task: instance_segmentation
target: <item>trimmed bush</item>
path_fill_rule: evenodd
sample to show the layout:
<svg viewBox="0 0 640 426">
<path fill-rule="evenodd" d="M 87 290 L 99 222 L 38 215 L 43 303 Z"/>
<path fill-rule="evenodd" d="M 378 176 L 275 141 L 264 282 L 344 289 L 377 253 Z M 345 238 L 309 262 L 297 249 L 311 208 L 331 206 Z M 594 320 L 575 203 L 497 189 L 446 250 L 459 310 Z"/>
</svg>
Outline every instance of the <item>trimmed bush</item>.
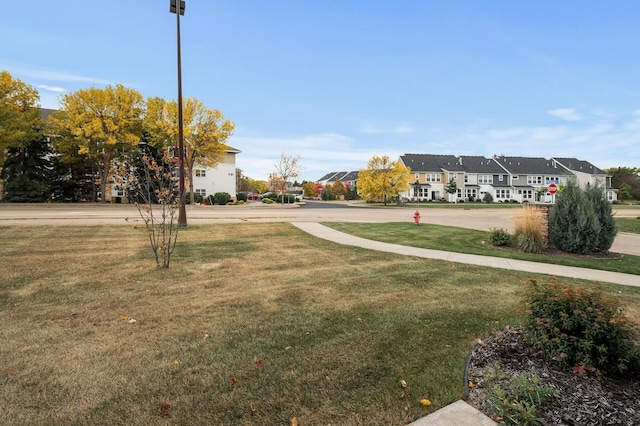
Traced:
<svg viewBox="0 0 640 426">
<path fill-rule="evenodd" d="M 220 205 L 225 205 L 229 203 L 230 200 L 231 202 L 231 195 L 225 192 L 218 192 L 213 195 L 214 200 L 214 203 Z"/>
<path fill-rule="evenodd" d="M 597 289 L 576 288 L 568 284 L 540 284 L 533 280 L 529 280 L 522 304 L 527 316 L 526 320 L 529 339 L 541 349 L 549 360 L 565 368 L 580 368 L 590 365 L 615 375 L 631 373 L 636 375 L 640 373 L 640 348 L 637 327 L 628 320 L 613 300 L 605 297 L 602 292 Z"/>
<path fill-rule="evenodd" d="M 484 203 L 488 203 L 488 204 L 493 202 L 494 201 L 493 197 L 490 193 L 486 192 L 482 199 L 482 200 Z"/>
<path fill-rule="evenodd" d="M 506 246 L 510 245 L 512 236 L 505 230 L 503 229 L 492 229 L 489 235 L 489 240 L 493 246 Z"/>
<path fill-rule="evenodd" d="M 239 193 L 237 193 L 236 197 L 238 202 L 241 201 L 247 202 L 248 200 L 248 198 L 247 193 L 241 192 Z"/>
<path fill-rule="evenodd" d="M 203 197 L 200 195 L 196 193 L 194 193 L 194 203 L 199 204 L 201 204 L 203 201 Z M 191 196 L 189 192 L 186 192 L 185 195 L 186 200 L 185 202 L 186 204 L 190 204 L 190 198 Z"/>
</svg>

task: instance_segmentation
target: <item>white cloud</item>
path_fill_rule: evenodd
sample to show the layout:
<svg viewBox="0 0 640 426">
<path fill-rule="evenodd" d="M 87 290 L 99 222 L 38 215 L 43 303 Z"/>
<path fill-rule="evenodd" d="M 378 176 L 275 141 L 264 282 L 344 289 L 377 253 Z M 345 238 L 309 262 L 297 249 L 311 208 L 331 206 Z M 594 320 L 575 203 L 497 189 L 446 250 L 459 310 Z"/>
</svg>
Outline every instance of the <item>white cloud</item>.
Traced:
<svg viewBox="0 0 640 426">
<path fill-rule="evenodd" d="M 51 86 L 42 84 L 38 85 L 36 87 L 41 90 L 53 92 L 60 93 L 66 92 L 66 89 L 59 87 L 55 86 Z"/>
<path fill-rule="evenodd" d="M 358 130 L 360 133 L 369 134 L 408 134 L 414 132 L 414 128 L 410 126 L 406 125 L 401 125 L 396 127 L 390 128 L 380 128 L 372 126 L 366 126 Z"/>
<path fill-rule="evenodd" d="M 7 70 L 13 74 L 19 75 L 33 79 L 74 83 L 86 83 L 102 85 L 111 85 L 116 83 L 102 78 L 94 77 L 89 77 L 72 73 L 44 69 L 27 65 L 7 65 Z"/>
<path fill-rule="evenodd" d="M 583 119 L 582 115 L 578 113 L 575 109 L 571 108 L 562 108 L 558 109 L 548 110 L 547 113 L 553 116 L 569 121 L 579 121 Z"/>
</svg>

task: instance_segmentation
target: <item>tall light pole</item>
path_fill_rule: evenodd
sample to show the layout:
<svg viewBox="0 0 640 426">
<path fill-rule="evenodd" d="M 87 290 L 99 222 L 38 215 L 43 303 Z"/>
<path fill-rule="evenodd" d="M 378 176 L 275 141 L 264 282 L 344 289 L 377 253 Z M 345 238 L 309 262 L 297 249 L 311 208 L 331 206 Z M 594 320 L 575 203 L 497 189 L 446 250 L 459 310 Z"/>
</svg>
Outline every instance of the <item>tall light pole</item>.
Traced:
<svg viewBox="0 0 640 426">
<path fill-rule="evenodd" d="M 178 5 L 178 0 L 170 0 L 170 13 L 175 13 L 177 17 L 177 67 L 178 89 L 178 96 L 177 100 L 178 108 L 178 139 L 179 161 L 179 211 L 178 224 L 183 227 L 187 227 L 186 208 L 185 180 L 184 165 L 184 151 L 183 128 L 183 116 L 181 70 L 181 53 L 180 30 L 180 16 L 185 14 L 185 1 L 179 1 L 179 8 Z"/>
</svg>

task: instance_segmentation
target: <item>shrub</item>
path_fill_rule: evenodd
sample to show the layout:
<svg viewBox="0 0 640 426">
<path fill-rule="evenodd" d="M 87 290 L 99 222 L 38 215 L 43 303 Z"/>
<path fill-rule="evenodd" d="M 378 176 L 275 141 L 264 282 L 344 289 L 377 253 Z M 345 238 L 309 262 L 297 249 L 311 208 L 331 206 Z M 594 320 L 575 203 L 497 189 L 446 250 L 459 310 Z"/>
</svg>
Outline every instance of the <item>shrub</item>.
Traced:
<svg viewBox="0 0 640 426">
<path fill-rule="evenodd" d="M 275 201 L 270 198 L 266 197 L 262 199 L 262 203 L 269 204 L 273 204 L 274 202 Z"/>
<path fill-rule="evenodd" d="M 322 191 L 321 195 L 321 199 L 324 201 L 331 201 L 336 199 L 335 196 L 331 190 L 327 188 L 326 188 Z"/>
<path fill-rule="evenodd" d="M 218 192 L 213 195 L 214 200 L 214 203 L 220 205 L 226 205 L 231 199 L 231 195 L 225 192 Z"/>
<path fill-rule="evenodd" d="M 593 204 L 579 187 L 574 179 L 570 179 L 557 196 L 555 205 L 551 210 L 549 216 L 549 236 L 554 245 L 560 250 L 571 253 L 584 254 L 598 251 L 600 223 Z"/>
<path fill-rule="evenodd" d="M 482 199 L 482 201 L 485 203 L 491 203 L 494 201 L 493 197 L 490 193 L 486 192 Z"/>
<path fill-rule="evenodd" d="M 196 193 L 193 194 L 194 198 L 194 203 L 199 204 L 200 204 L 203 202 L 203 198 L 200 194 Z M 190 201 L 191 193 L 187 192 L 185 194 L 186 201 L 185 202 L 186 204 L 190 204 Z"/>
<path fill-rule="evenodd" d="M 542 218 L 538 210 L 533 206 L 529 205 L 525 205 L 522 215 L 516 219 L 514 237 L 515 245 L 520 250 L 529 253 L 541 253 L 546 249 L 547 243 L 543 235 L 543 231 Z"/>
<path fill-rule="evenodd" d="M 241 192 L 239 193 L 237 193 L 236 197 L 238 202 L 241 201 L 247 202 L 248 201 L 248 197 L 247 193 Z"/>
<path fill-rule="evenodd" d="M 489 235 L 489 240 L 493 246 L 506 246 L 510 245 L 511 241 L 511 236 L 506 230 L 502 229 L 492 229 Z"/>
<path fill-rule="evenodd" d="M 529 280 L 522 304 L 527 316 L 526 320 L 529 339 L 542 350 L 548 359 L 565 368 L 578 368 L 582 365 L 591 365 L 613 374 L 631 373 L 636 374 L 640 373 L 640 347 L 637 341 L 638 332 L 634 325 L 624 316 L 613 300 L 607 298 L 597 289 L 575 288 L 567 284 L 539 284 L 534 280 Z"/>
<path fill-rule="evenodd" d="M 592 204 L 600 226 L 598 236 L 595 245 L 595 250 L 600 251 L 608 251 L 612 245 L 617 232 L 617 225 L 612 213 L 612 205 L 605 198 L 603 186 L 598 181 L 596 184 L 588 186 L 585 191 L 585 195 L 588 201 Z"/>
</svg>

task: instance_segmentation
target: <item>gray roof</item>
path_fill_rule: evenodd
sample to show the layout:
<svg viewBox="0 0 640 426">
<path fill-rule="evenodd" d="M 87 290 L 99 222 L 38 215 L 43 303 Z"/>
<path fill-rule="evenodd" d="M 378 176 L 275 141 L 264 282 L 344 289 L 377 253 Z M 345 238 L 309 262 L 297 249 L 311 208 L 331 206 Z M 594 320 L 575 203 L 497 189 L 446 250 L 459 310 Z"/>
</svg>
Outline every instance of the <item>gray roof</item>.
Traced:
<svg viewBox="0 0 640 426">
<path fill-rule="evenodd" d="M 460 156 L 458 160 L 462 166 L 465 172 L 469 173 L 490 174 L 501 174 L 506 173 L 502 167 L 493 159 L 482 156 Z"/>
<path fill-rule="evenodd" d="M 350 172 L 344 171 L 340 172 L 338 172 L 328 179 L 328 182 L 332 182 L 339 181 L 337 180 L 343 181 L 344 176 L 345 176 Z"/>
<path fill-rule="evenodd" d="M 46 122 L 51 114 L 52 115 L 56 110 L 52 109 L 40 108 L 40 114 L 42 119 L 46 124 Z"/>
<path fill-rule="evenodd" d="M 342 181 L 347 182 L 353 181 L 357 181 L 359 176 L 359 171 L 351 171 L 341 179 Z"/>
<path fill-rule="evenodd" d="M 563 166 L 569 170 L 586 173 L 593 175 L 597 174 L 602 175 L 606 175 L 606 173 L 602 170 L 587 161 L 579 160 L 575 158 L 565 158 L 553 157 L 552 159 L 556 161 Z"/>
<path fill-rule="evenodd" d="M 493 159 L 512 174 L 521 175 L 566 175 L 570 174 L 565 168 L 557 166 L 556 162 L 540 157 L 510 157 L 501 156 Z"/>
<path fill-rule="evenodd" d="M 332 177 L 338 173 L 339 172 L 330 172 L 321 177 L 318 181 L 326 181 L 330 179 Z"/>
<path fill-rule="evenodd" d="M 414 154 L 406 154 L 400 157 L 401 160 L 406 167 L 410 168 L 412 172 L 441 172 L 442 170 L 457 171 L 455 170 L 462 171 L 462 167 L 458 163 L 458 159 L 453 155 Z"/>
</svg>

